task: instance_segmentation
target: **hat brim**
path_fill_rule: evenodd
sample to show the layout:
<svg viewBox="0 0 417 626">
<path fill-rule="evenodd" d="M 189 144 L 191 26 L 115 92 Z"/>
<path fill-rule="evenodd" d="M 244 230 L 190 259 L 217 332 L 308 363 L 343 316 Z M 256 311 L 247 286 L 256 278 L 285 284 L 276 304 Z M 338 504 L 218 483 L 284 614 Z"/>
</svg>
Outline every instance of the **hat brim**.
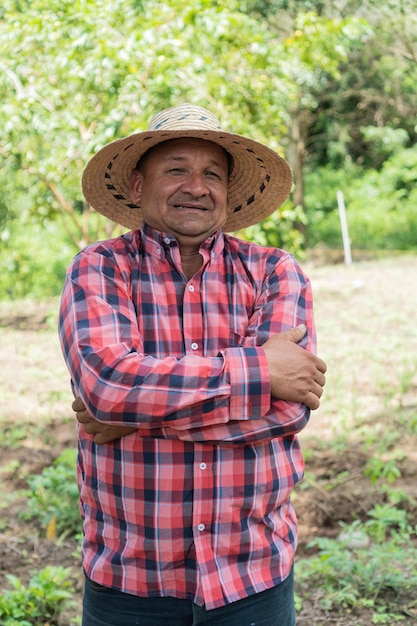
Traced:
<svg viewBox="0 0 417 626">
<path fill-rule="evenodd" d="M 118 224 L 133 230 L 141 228 L 143 220 L 141 207 L 132 202 L 129 191 L 131 175 L 139 159 L 147 150 L 164 141 L 181 138 L 199 138 L 216 143 L 230 153 L 233 159 L 233 170 L 228 181 L 228 195 L 230 207 L 230 213 L 223 230 L 229 232 L 236 231 L 260 222 L 272 213 L 288 198 L 292 185 L 292 173 L 289 164 L 273 150 L 256 141 L 240 135 L 221 130 L 183 129 L 181 130 L 156 130 L 142 132 L 113 142 L 102 148 L 88 163 L 82 176 L 82 187 L 85 198 L 93 208 Z"/>
</svg>

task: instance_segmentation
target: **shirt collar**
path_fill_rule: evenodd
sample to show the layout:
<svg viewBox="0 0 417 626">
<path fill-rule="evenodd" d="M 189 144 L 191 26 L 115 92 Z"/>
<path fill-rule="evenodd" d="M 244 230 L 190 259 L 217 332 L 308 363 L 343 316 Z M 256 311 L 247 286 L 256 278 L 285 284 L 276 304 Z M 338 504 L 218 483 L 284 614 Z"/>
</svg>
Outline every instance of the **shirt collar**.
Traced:
<svg viewBox="0 0 417 626">
<path fill-rule="evenodd" d="M 164 258 L 171 248 L 176 248 L 178 245 L 175 237 L 171 234 L 160 231 L 144 223 L 140 232 L 144 249 L 149 254 L 158 258 Z M 224 247 L 224 232 L 220 229 L 210 236 L 201 244 L 200 249 L 201 254 L 205 257 L 208 253 L 212 258 L 216 258 L 222 251 Z"/>
</svg>

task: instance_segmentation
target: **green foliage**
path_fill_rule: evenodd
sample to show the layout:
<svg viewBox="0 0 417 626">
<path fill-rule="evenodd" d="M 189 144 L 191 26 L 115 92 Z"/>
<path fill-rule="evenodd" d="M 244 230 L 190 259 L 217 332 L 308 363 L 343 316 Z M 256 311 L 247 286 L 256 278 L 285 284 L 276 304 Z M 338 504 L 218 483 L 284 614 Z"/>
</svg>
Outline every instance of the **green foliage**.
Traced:
<svg viewBox="0 0 417 626">
<path fill-rule="evenodd" d="M 304 258 L 304 238 L 300 230 L 295 227 L 295 223 L 306 223 L 306 217 L 300 206 L 295 208 L 289 199 L 273 214 L 258 224 L 252 226 L 237 233 L 238 236 L 261 245 L 281 248 L 290 251 L 299 258 Z"/>
<path fill-rule="evenodd" d="M 345 199 L 350 238 L 354 249 L 374 249 L 409 250 L 417 248 L 417 213 L 415 209 L 417 202 L 417 148 L 400 149 L 384 162 L 380 172 L 376 170 L 365 170 L 348 163 L 343 170 L 334 170 L 329 167 L 322 168 L 307 176 L 306 181 L 306 201 L 310 226 L 308 245 L 313 246 L 321 240 L 331 246 L 341 246 L 341 235 L 336 196 L 338 188 L 343 191 Z"/>
<path fill-rule="evenodd" d="M 16 425 L 12 425 L 9 423 L 1 421 L 0 423 L 2 431 L 3 446 L 10 448 L 18 448 L 27 437 L 28 435 L 28 430 L 26 426 Z"/>
<path fill-rule="evenodd" d="M 0 180 L 3 193 L 0 202 L 0 224 L 3 247 L 0 264 L 0 296 L 18 297 L 57 294 L 69 256 L 66 249 L 78 249 L 91 241 L 115 235 L 121 230 L 93 212 L 83 200 L 79 182 L 84 165 L 96 150 L 113 139 L 145 127 L 154 110 L 186 100 L 211 108 L 230 129 L 253 137 L 280 151 L 284 148 L 295 172 L 294 198 L 274 215 L 242 235 L 258 242 L 284 247 L 301 257 L 306 242 L 310 247 L 320 241 L 341 247 L 335 192 L 341 188 L 346 194 L 352 243 L 357 248 L 411 249 L 417 245 L 415 166 L 410 150 L 416 138 L 414 97 L 417 83 L 417 47 L 413 30 L 416 19 L 409 0 L 394 0 L 375 12 L 375 2 L 351 0 L 341 5 L 324 1 L 226 1 L 196 0 L 186 6 L 178 0 L 141 2 L 117 0 L 111 5 L 100 0 L 90 2 L 6 0 L 0 11 Z M 63 228 L 72 244 L 64 243 L 63 254 L 47 255 L 52 235 L 59 244 Z M 31 232 L 31 218 L 40 225 L 33 242 L 26 241 L 22 230 L 18 235 L 14 220 Z M 302 182 L 308 170 L 305 199 Z M 302 238 L 308 227 L 308 242 Z"/>
<path fill-rule="evenodd" d="M 415 93 L 417 78 L 417 17 L 414 0 L 395 0 L 381 5 L 372 0 L 358 3 L 354 0 L 348 0 L 342 10 L 344 14 L 359 14 L 367 20 L 372 32 L 366 46 L 351 48 L 347 62 L 340 66 L 340 77 L 330 83 L 326 94 L 321 94 L 310 132 L 309 143 L 309 159 L 312 169 L 326 165 L 342 168 L 347 160 L 367 168 L 380 168 L 387 155 L 386 142 L 393 132 L 405 133 L 406 142 L 404 146 L 409 147 L 415 144 L 417 131 L 415 123 Z M 324 1 L 325 13 L 332 12 L 331 3 Z M 374 132 L 364 132 L 364 129 L 374 129 Z"/>
<path fill-rule="evenodd" d="M 408 521 L 407 511 L 394 507 L 390 502 L 386 504 L 376 504 L 374 508 L 366 513 L 370 519 L 366 522 L 365 526 L 370 536 L 374 538 L 377 543 L 384 543 L 390 536 L 402 543 L 405 538 L 414 533 Z"/>
<path fill-rule="evenodd" d="M 305 559 L 300 559 L 296 564 L 296 576 L 302 588 L 308 581 L 309 588 L 316 586 L 322 590 L 321 605 L 326 610 L 354 607 L 366 607 L 374 609 L 374 623 L 391 623 L 395 620 L 402 619 L 399 605 L 397 612 L 395 601 L 388 601 L 393 591 L 399 600 L 401 593 L 414 589 L 417 583 L 417 551 L 411 539 L 415 535 L 408 522 L 405 512 L 385 507 L 376 507 L 369 513 L 371 520 L 363 525 L 356 521 L 349 526 L 344 526 L 346 541 L 323 538 L 319 538 L 310 543 L 309 547 L 318 549 L 318 555 Z M 349 547 L 350 537 L 359 536 L 373 538 L 368 547 L 355 549 Z M 384 616 L 390 616 L 391 622 L 382 621 Z"/>
<path fill-rule="evenodd" d="M 3 232 L 0 250 L 0 299 L 8 299 L 43 298 L 60 294 L 65 276 L 66 268 L 70 260 L 77 250 L 68 240 L 57 222 L 46 221 L 43 225 L 29 221 L 23 226 L 22 219 L 16 219 L 10 222 Z"/>
<path fill-rule="evenodd" d="M 29 491 L 28 496 L 28 508 L 23 515 L 27 519 L 34 519 L 38 521 L 51 539 L 73 536 L 81 531 L 81 522 L 78 504 L 78 490 L 75 477 L 75 466 L 77 451 L 73 449 L 67 449 L 50 466 L 45 468 L 41 474 L 33 475 L 28 478 Z"/>
<path fill-rule="evenodd" d="M 91 209 L 83 201 L 79 184 L 81 171 L 92 153 L 109 141 L 144 127 L 154 110 L 187 100 L 210 107 L 232 131 L 249 135 L 278 149 L 290 141 L 292 117 L 317 108 L 319 91 L 327 88 L 329 76 L 337 81 L 340 63 L 346 61 L 351 50 L 362 46 L 369 29 L 363 20 L 354 17 L 326 16 L 315 13 L 315 3 L 308 3 L 308 14 L 298 5 L 293 24 L 289 22 L 282 33 L 269 18 L 279 9 L 285 10 L 283 2 L 269 7 L 258 2 L 241 5 L 235 0 L 220 3 L 207 0 L 197 0 L 186 6 L 178 0 L 141 2 L 116 0 L 111 5 L 100 0 L 86 2 L 28 0 L 20 2 L 5 1 L 0 20 L 0 96 L 3 104 L 0 114 L 0 158 L 3 167 L 1 212 L 3 220 L 14 216 L 22 196 L 30 214 L 41 220 L 60 219 L 76 246 L 113 234 L 108 223 L 93 220 Z M 268 19 L 259 19 L 259 10 Z"/>
<path fill-rule="evenodd" d="M 405 454 L 397 450 L 395 456 L 391 456 L 387 458 L 387 455 L 372 455 L 368 461 L 365 470 L 365 475 L 369 477 L 372 483 L 375 484 L 379 481 L 383 481 L 390 484 L 394 483 L 396 479 L 401 476 L 401 472 L 397 462 L 399 460 L 403 460 Z"/>
<path fill-rule="evenodd" d="M 12 589 L 3 591 L 0 597 L 0 617 L 2 626 L 46 626 L 46 624 L 56 624 L 60 614 L 68 607 L 75 605 L 72 599 L 74 590 L 69 578 L 71 572 L 69 568 L 48 566 L 32 577 L 26 587 L 19 578 L 11 574 L 6 574 L 6 578 Z"/>
<path fill-rule="evenodd" d="M 0 27 L 0 58 L 5 59 L 0 77 L 0 93 L 4 105 L 0 114 L 0 158 L 3 162 L 5 176 L 26 187 L 31 213 L 56 218 L 58 213 L 76 244 L 89 241 L 86 225 L 92 213 L 82 200 L 79 183 L 82 169 L 93 152 L 113 139 L 145 127 L 154 111 L 186 99 L 208 106 L 236 131 L 247 130 L 252 122 L 260 121 L 260 136 L 267 123 L 261 107 L 270 112 L 274 131 L 281 130 L 277 94 L 284 93 L 277 74 L 274 79 L 275 87 L 270 91 L 272 71 L 268 69 L 270 45 L 276 45 L 263 25 L 238 10 L 235 2 L 222 3 L 221 7 L 203 0 L 186 6 L 174 0 L 167 3 L 149 2 L 144 8 L 140 3 L 118 0 L 110 5 L 99 0 L 89 3 L 55 1 L 47 5 L 41 0 L 22 3 L 23 11 L 8 1 Z M 12 213 L 16 191 L 8 187 L 4 201 L 7 211 Z M 103 224 L 98 224 L 92 240 L 104 236 Z"/>
</svg>

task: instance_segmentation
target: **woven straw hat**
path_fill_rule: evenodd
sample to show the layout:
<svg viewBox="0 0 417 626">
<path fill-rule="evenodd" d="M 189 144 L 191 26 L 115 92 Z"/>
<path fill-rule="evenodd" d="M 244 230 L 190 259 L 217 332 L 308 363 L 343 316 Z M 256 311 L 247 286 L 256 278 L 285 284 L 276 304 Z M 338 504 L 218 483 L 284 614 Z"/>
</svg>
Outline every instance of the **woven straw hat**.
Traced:
<svg viewBox="0 0 417 626">
<path fill-rule="evenodd" d="M 120 225 L 134 230 L 142 226 L 142 209 L 130 199 L 129 189 L 131 175 L 140 157 L 150 148 L 160 143 L 171 139 L 188 137 L 208 140 L 222 146 L 233 157 L 233 169 L 229 177 L 228 190 L 230 214 L 223 229 L 228 232 L 238 230 L 259 222 L 278 208 L 288 196 L 292 185 L 292 176 L 291 169 L 287 162 L 267 146 L 243 136 L 223 130 L 216 117 L 204 108 L 189 104 L 184 104 L 164 110 L 152 117 L 147 130 L 113 142 L 102 148 L 88 163 L 83 174 L 82 185 L 84 196 L 93 208 Z"/>
</svg>

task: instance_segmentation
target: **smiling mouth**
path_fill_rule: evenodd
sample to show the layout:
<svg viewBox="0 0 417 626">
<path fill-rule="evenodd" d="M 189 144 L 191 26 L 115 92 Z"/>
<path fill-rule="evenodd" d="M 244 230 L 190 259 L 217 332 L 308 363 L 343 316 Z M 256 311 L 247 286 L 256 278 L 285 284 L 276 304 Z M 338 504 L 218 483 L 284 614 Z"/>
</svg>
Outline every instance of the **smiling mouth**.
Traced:
<svg viewBox="0 0 417 626">
<path fill-rule="evenodd" d="M 177 205 L 174 205 L 175 208 L 181 210 L 188 210 L 203 211 L 207 211 L 208 209 L 207 207 L 199 205 L 179 204 L 175 204 Z"/>
</svg>

